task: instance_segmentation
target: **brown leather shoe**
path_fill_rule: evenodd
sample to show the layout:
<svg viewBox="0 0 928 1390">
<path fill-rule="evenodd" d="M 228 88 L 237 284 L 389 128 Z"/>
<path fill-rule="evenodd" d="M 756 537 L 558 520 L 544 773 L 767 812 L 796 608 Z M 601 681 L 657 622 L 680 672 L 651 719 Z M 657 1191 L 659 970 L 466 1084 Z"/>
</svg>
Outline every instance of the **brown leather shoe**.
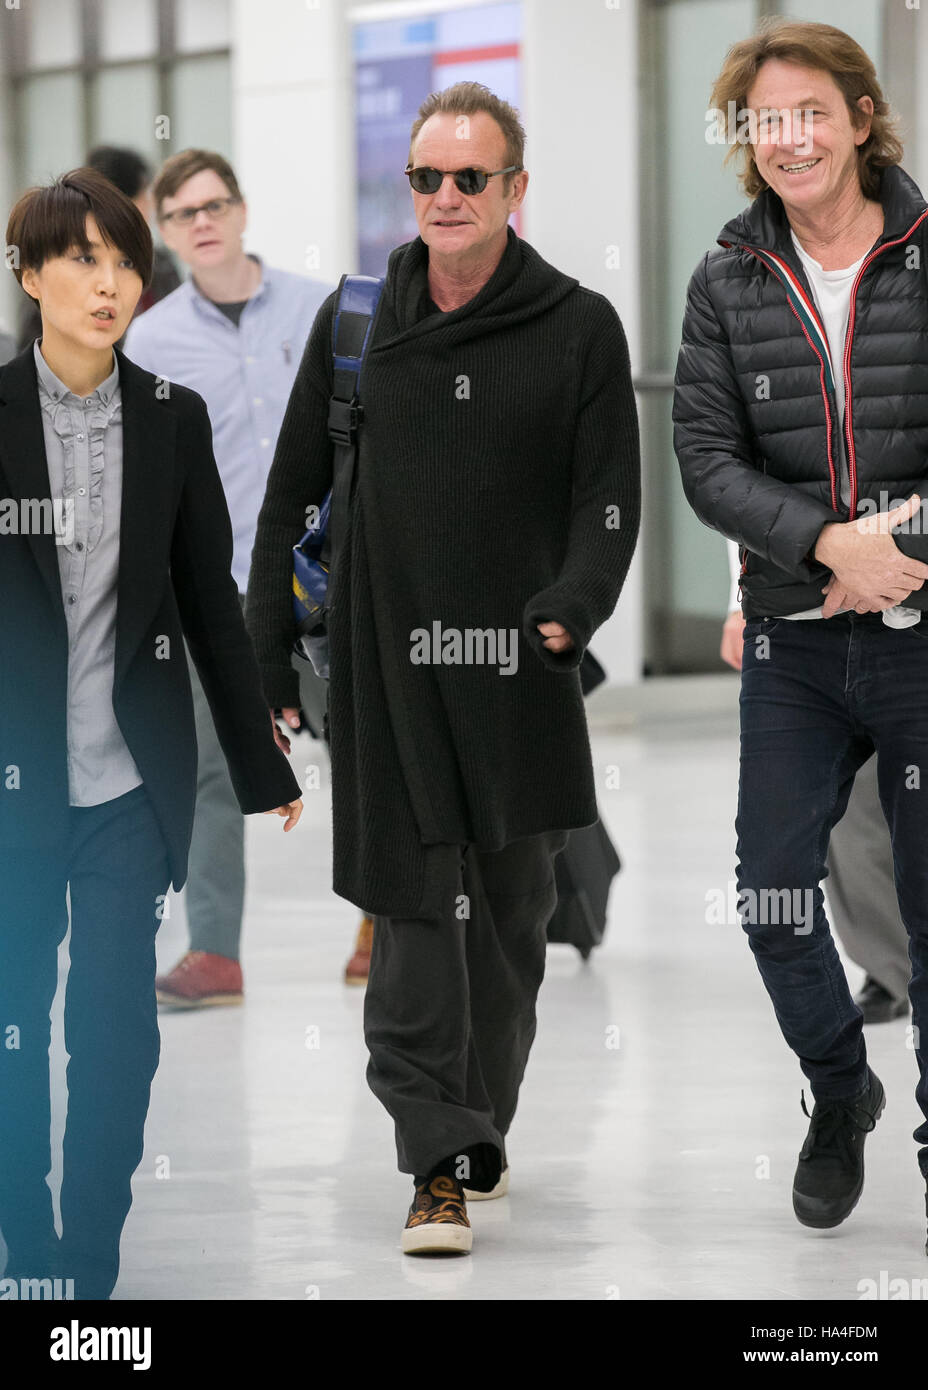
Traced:
<svg viewBox="0 0 928 1390">
<path fill-rule="evenodd" d="M 368 980 L 372 945 L 373 927 L 373 918 L 365 915 L 362 919 L 359 929 L 354 952 L 345 969 L 345 983 L 349 985 L 366 986 Z"/>
<path fill-rule="evenodd" d="M 200 951 L 189 951 L 168 974 L 155 977 L 156 997 L 159 1004 L 171 1008 L 194 1008 L 212 1005 L 234 1005 L 243 1003 L 243 981 L 240 963 L 224 956 Z"/>
<path fill-rule="evenodd" d="M 440 1175 L 418 1182 L 402 1236 L 402 1249 L 405 1254 L 466 1254 L 471 1252 L 473 1235 L 466 1212 L 466 1201 L 460 1181 L 453 1177 Z"/>
</svg>

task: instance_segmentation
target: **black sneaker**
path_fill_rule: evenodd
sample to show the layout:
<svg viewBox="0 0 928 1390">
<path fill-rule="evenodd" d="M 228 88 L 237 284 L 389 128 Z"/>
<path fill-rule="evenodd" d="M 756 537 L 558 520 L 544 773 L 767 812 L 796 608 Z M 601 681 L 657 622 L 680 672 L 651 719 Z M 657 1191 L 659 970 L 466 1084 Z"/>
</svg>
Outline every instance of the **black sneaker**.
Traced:
<svg viewBox="0 0 928 1390">
<path fill-rule="evenodd" d="M 881 1082 L 868 1066 L 868 1086 L 857 1099 L 816 1102 L 814 1106 L 807 1136 L 800 1153 L 793 1186 L 793 1208 L 798 1220 L 806 1226 L 822 1229 L 835 1227 L 845 1220 L 859 1200 L 864 1180 L 863 1146 L 866 1136 L 874 1127 L 885 1107 L 885 1094 Z M 803 1093 L 802 1110 L 807 1114 Z"/>
<path fill-rule="evenodd" d="M 855 1002 L 862 1012 L 864 1024 L 871 1025 L 895 1020 L 908 1014 L 909 1006 L 907 999 L 898 1000 L 876 980 L 872 976 L 867 976 L 859 994 L 855 997 Z"/>
</svg>

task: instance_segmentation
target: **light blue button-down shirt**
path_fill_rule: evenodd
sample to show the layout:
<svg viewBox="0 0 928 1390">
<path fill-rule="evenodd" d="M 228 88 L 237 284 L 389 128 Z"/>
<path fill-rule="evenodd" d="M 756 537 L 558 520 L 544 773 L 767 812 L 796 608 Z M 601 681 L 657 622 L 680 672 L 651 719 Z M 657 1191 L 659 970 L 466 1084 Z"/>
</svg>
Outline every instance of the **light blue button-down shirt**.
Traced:
<svg viewBox="0 0 928 1390">
<path fill-rule="evenodd" d="M 61 498 L 66 523 L 55 542 L 69 639 L 67 701 L 67 736 L 69 799 L 73 806 L 93 806 L 120 796 L 143 782 L 117 722 L 112 703 L 114 671 L 123 462 L 122 406 L 118 367 L 86 398 L 77 398 L 52 370 L 43 357 L 37 340 L 33 345 L 51 498 Z"/>
<path fill-rule="evenodd" d="M 261 262 L 262 284 L 244 306 L 238 327 L 190 279 L 130 324 L 125 346 L 126 355 L 147 371 L 195 390 L 205 400 L 212 427 L 214 451 L 231 517 L 234 543 L 232 573 L 241 593 L 245 591 L 258 518 L 277 439 L 303 349 L 317 311 L 334 286 L 269 267 Z"/>
</svg>

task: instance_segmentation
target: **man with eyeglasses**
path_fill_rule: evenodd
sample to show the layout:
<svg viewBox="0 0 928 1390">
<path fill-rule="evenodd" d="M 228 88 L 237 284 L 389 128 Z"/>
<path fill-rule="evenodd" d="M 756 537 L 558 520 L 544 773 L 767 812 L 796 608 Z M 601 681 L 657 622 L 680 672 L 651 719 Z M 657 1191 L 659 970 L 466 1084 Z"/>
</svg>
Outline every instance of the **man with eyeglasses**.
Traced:
<svg viewBox="0 0 928 1390">
<path fill-rule="evenodd" d="M 420 235 L 392 252 L 364 367 L 355 487 L 335 542 L 328 624 L 335 892 L 376 916 L 365 1012 L 369 1085 L 394 1121 L 399 1170 L 414 1176 L 415 1190 L 401 1242 L 406 1254 L 471 1251 L 467 1198 L 502 1196 L 509 1182 L 505 1146 L 535 1030 L 535 999 L 545 969 L 545 929 L 556 903 L 554 860 L 571 830 L 597 820 L 590 749 L 578 669 L 588 642 L 616 605 L 635 545 L 641 504 L 637 418 L 624 333 L 611 303 L 548 264 L 507 225 L 525 195 L 524 133 L 516 110 L 477 83 L 460 83 L 426 99 L 412 128 L 408 175 Z M 329 296 L 313 327 L 288 406 L 258 523 L 245 609 L 271 708 L 293 717 L 298 681 L 288 659 L 293 638 L 291 549 L 304 530 L 307 506 L 321 504 L 333 480 L 333 448 L 328 433 L 334 296 Z"/>
<path fill-rule="evenodd" d="M 214 449 L 232 522 L 234 541 L 232 572 L 243 599 L 258 512 L 278 433 L 303 347 L 318 308 L 332 287 L 320 281 L 272 268 L 242 247 L 248 211 L 233 169 L 219 153 L 190 148 L 167 160 L 153 184 L 156 215 L 164 242 L 190 270 L 190 279 L 130 325 L 125 353 L 146 370 L 194 389 L 205 399 L 212 427 Z M 244 825 L 205 695 L 188 654 L 194 698 L 199 759 L 197 797 L 186 894 L 190 947 L 175 967 L 156 980 L 159 1004 L 175 1008 L 238 1004 L 243 998 L 240 946 L 245 883 Z M 322 704 L 311 688 L 314 678 L 307 662 L 300 699 L 306 709 Z"/>
</svg>

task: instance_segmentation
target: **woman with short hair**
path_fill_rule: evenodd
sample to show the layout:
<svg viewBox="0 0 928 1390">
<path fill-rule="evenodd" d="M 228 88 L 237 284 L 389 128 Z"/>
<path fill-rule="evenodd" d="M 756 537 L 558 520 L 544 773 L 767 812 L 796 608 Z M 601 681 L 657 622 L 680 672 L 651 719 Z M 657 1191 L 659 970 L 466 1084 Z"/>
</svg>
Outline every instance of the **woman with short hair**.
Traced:
<svg viewBox="0 0 928 1390">
<path fill-rule="evenodd" d="M 196 786 L 196 742 L 183 636 L 201 675 L 243 812 L 277 811 L 291 829 L 302 811 L 298 784 L 275 740 L 230 568 L 233 539 L 204 404 L 197 393 L 144 372 L 115 348 L 151 275 L 152 243 L 145 219 L 129 199 L 94 170 L 80 169 L 24 194 L 11 213 L 6 235 L 17 277 L 42 308 L 42 338 L 0 369 L 0 939 L 0 1224 L 8 1250 L 7 1279 L 71 1278 L 76 1298 L 108 1298 L 118 1276 L 120 1235 L 131 1201 L 130 1179 L 142 1156 L 144 1123 L 159 1052 L 155 996 L 155 937 L 170 885 L 184 885 Z M 65 1045 L 70 1053 L 59 1245 L 46 1178 L 50 1170 L 49 1013 L 57 982 L 57 949 L 69 928 L 65 891 L 70 890 L 70 965 L 65 1004 Z"/>
</svg>

